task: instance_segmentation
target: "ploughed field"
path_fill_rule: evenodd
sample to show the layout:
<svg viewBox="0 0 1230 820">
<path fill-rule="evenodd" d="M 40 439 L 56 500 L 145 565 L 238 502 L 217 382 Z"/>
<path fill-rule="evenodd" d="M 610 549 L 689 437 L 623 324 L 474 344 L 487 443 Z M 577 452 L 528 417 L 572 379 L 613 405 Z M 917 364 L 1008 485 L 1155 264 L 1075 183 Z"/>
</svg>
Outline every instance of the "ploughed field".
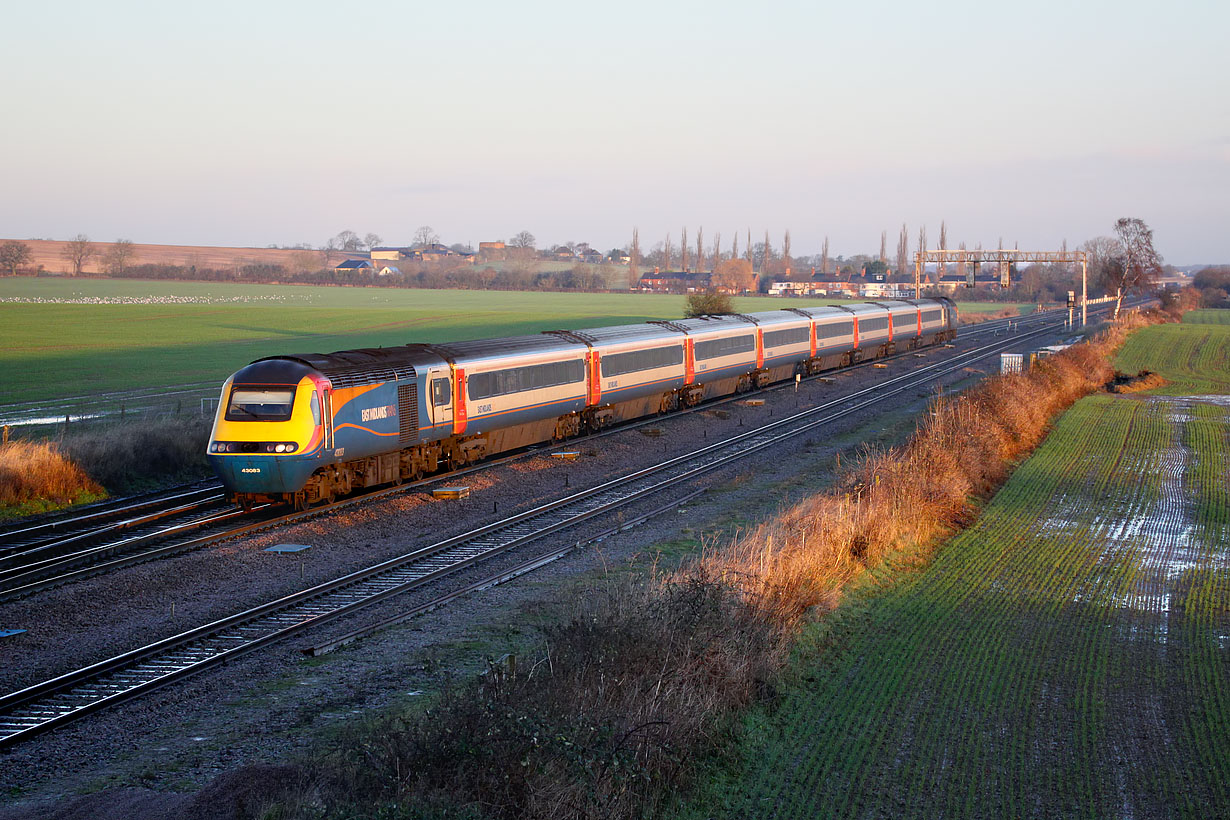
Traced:
<svg viewBox="0 0 1230 820">
<path fill-rule="evenodd" d="M 0 367 L 6 376 L 0 387 L 0 405 L 174 385 L 208 385 L 215 395 L 224 378 L 254 359 L 273 355 L 484 338 L 682 317 L 685 297 L 675 295 L 511 292 L 312 287 L 46 277 L 42 278 L 0 278 Z M 735 309 L 746 312 L 831 303 L 833 299 L 736 298 Z M 972 309 L 999 310 L 1004 304 L 970 305 Z"/>
<path fill-rule="evenodd" d="M 925 569 L 863 583 L 833 616 L 807 631 L 780 703 L 750 721 L 742 771 L 720 789 L 731 817 L 1230 817 L 1230 436 L 1230 327 L 1186 323 L 1146 329 L 1132 336 L 1117 363 L 1121 370 L 1149 368 L 1172 380 L 1163 393 L 1088 397 L 1063 416 L 1042 447 L 1019 468 L 969 529 L 944 546 Z"/>
</svg>

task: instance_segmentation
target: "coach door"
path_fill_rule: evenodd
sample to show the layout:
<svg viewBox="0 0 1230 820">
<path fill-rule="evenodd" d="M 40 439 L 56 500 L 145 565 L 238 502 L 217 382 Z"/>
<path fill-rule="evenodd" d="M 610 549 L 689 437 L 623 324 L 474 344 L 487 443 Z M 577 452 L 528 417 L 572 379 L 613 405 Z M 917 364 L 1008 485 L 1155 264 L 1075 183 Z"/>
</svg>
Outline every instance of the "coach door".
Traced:
<svg viewBox="0 0 1230 820">
<path fill-rule="evenodd" d="M 428 372 L 427 383 L 429 394 L 429 409 L 432 429 L 435 434 L 431 438 L 438 438 L 449 434 L 453 418 L 453 391 L 451 381 L 451 370 L 443 368 L 433 368 Z"/>
</svg>

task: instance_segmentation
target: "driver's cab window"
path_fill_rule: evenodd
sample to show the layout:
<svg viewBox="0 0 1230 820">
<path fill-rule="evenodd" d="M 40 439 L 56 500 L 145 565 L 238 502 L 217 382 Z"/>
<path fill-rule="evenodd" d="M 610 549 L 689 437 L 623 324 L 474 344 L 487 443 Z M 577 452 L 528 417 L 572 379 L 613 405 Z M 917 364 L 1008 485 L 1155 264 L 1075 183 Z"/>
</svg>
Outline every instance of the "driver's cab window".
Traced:
<svg viewBox="0 0 1230 820">
<path fill-rule="evenodd" d="M 450 404 L 451 398 L 450 381 L 446 378 L 434 379 L 432 383 L 433 399 L 433 405 L 438 407 Z"/>
</svg>

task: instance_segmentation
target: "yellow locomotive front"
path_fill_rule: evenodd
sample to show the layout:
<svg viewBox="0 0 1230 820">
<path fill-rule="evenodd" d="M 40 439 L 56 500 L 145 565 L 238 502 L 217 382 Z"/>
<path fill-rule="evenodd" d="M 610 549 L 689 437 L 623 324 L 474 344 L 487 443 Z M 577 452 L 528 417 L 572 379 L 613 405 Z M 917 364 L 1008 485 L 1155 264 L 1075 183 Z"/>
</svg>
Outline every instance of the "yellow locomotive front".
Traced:
<svg viewBox="0 0 1230 820">
<path fill-rule="evenodd" d="M 299 492 L 321 462 L 324 431 L 322 397 L 329 384 L 324 376 L 302 363 L 281 359 L 257 361 L 234 374 L 224 385 L 207 450 L 207 458 L 229 493 L 241 500 L 269 499 L 280 500 Z"/>
</svg>

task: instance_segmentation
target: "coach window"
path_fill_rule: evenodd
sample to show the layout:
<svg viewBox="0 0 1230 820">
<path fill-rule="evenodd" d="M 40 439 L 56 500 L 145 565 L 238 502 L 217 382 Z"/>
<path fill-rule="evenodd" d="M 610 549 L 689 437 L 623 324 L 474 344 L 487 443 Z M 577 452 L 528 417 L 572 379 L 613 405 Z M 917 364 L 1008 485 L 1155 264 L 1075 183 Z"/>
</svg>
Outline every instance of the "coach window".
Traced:
<svg viewBox="0 0 1230 820">
<path fill-rule="evenodd" d="M 314 425 L 320 426 L 321 422 L 321 411 L 319 397 L 317 391 L 313 390 L 310 399 L 310 409 L 312 416 Z"/>
<path fill-rule="evenodd" d="M 434 406 L 444 406 L 449 404 L 451 400 L 451 394 L 449 380 L 445 378 L 441 378 L 432 380 L 433 402 Z"/>
</svg>

